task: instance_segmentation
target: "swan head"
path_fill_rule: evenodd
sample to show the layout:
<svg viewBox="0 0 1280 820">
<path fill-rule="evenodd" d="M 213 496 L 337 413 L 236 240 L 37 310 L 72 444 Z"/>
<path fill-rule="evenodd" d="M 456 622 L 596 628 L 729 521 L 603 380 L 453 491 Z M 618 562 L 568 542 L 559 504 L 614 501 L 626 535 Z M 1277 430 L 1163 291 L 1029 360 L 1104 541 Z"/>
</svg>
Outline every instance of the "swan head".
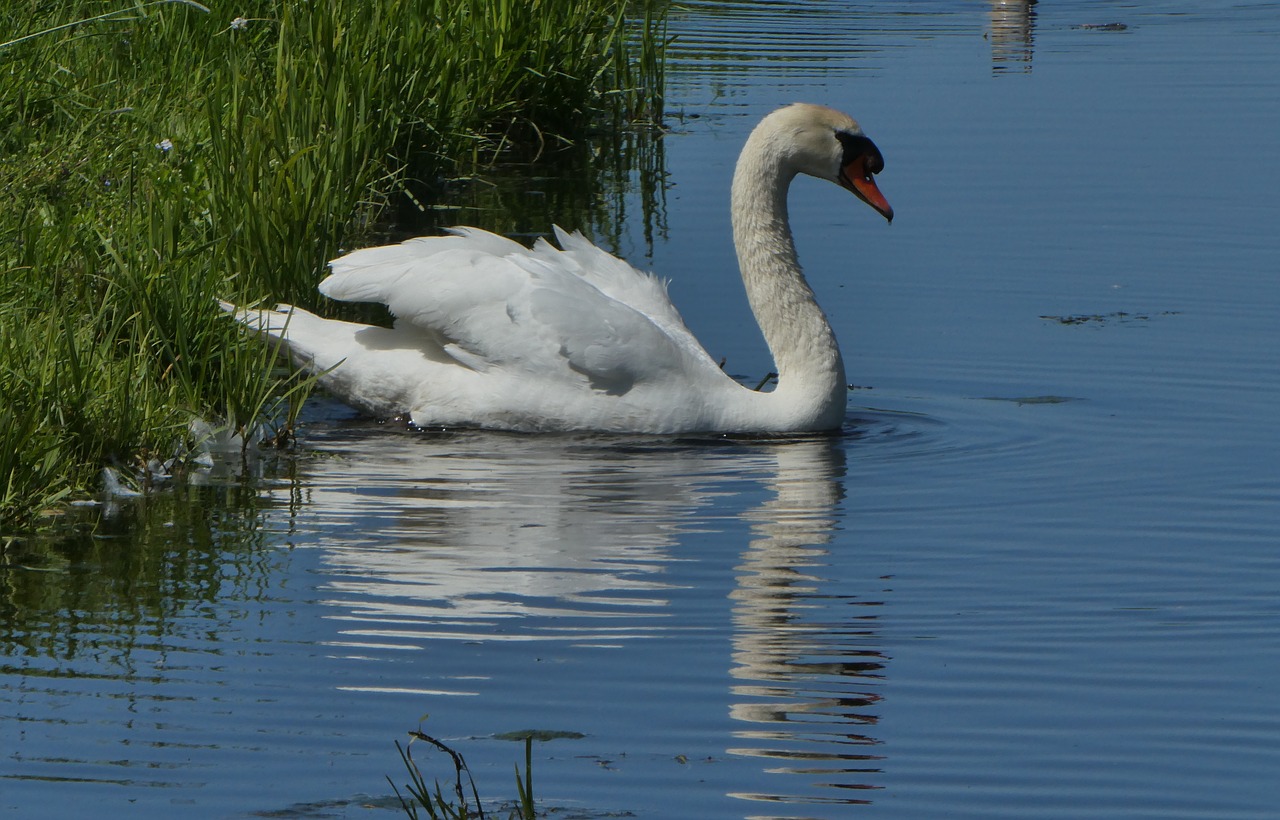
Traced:
<svg viewBox="0 0 1280 820">
<path fill-rule="evenodd" d="M 877 146 L 865 135 L 857 122 L 846 114 L 824 106 L 804 103 L 796 103 L 775 111 L 763 120 L 757 130 L 778 148 L 793 173 L 802 173 L 833 182 L 850 191 L 891 222 L 894 210 L 877 187 L 874 176 L 884 169 L 884 160 Z"/>
</svg>

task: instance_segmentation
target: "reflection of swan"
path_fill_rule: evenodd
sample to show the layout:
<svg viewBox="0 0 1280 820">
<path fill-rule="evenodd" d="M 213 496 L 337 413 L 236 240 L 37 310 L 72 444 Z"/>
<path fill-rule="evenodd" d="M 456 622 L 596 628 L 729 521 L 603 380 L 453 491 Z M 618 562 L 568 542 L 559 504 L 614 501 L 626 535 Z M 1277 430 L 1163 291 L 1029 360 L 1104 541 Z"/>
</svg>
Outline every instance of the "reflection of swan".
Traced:
<svg viewBox="0 0 1280 820">
<path fill-rule="evenodd" d="M 831 329 L 799 269 L 787 216 L 786 193 L 795 174 L 804 173 L 842 184 L 890 220 L 893 212 L 872 178 L 884 167 L 881 154 L 852 118 L 822 106 L 795 104 L 768 115 L 748 138 L 731 186 L 734 233 L 745 289 L 778 368 L 778 386 L 771 394 L 749 390 L 725 375 L 683 324 L 662 283 L 595 247 L 579 235 L 558 234 L 561 251 L 542 241 L 532 249 L 477 229 L 456 229 L 453 236 L 410 240 L 399 245 L 356 251 L 335 261 L 320 291 L 338 300 L 383 302 L 398 319 L 394 330 L 323 319 L 298 308 L 238 312 L 241 321 L 287 343 L 295 360 L 325 375 L 321 383 L 349 403 L 378 417 L 407 412 L 418 426 L 471 426 L 535 431 L 580 429 L 637 432 L 708 431 L 793 431 L 837 428 L 843 420 L 846 391 L 843 363 Z"/>
<path fill-rule="evenodd" d="M 328 639 L 331 653 L 364 664 L 371 658 L 391 660 L 345 681 L 342 688 L 503 697 L 526 684 L 497 673 L 491 685 L 479 678 L 513 655 L 492 648 L 475 657 L 439 646 L 539 644 L 535 654 L 548 659 L 585 658 L 547 645 L 635 647 L 635 655 L 684 663 L 689 647 L 708 647 L 697 635 L 723 629 L 716 578 L 736 562 L 728 652 L 690 661 L 712 692 L 725 683 L 723 661 L 728 661 L 730 732 L 721 748 L 753 772 L 732 794 L 757 801 L 841 805 L 864 801 L 878 782 L 878 683 L 887 659 L 878 651 L 877 597 L 855 591 L 857 572 L 836 582 L 830 545 L 839 526 L 847 441 L 831 435 L 743 442 L 634 438 L 514 436 L 474 431 L 445 435 L 364 435 L 323 442 L 329 457 L 307 463 L 308 508 L 304 528 L 314 528 L 326 582 L 321 589 L 337 631 Z M 629 652 L 605 658 L 585 691 L 578 671 L 540 672 L 541 685 L 571 690 L 582 703 L 612 704 L 621 696 L 605 683 L 630 666 Z M 421 649 L 432 659 L 406 675 L 395 672 L 396 654 Z M 684 697 L 686 682 L 668 691 L 656 686 L 646 698 Z M 668 649 L 637 647 L 657 639 Z M 763 771 L 793 776 L 761 779 Z"/>
<path fill-rule="evenodd" d="M 744 514 L 755 536 L 743 555 L 733 593 L 733 702 L 729 714 L 746 725 L 734 733 L 741 744 L 728 750 L 735 755 L 776 761 L 772 772 L 823 776 L 823 784 L 845 790 L 845 798 L 823 797 L 826 802 L 863 803 L 879 765 L 878 740 L 865 732 L 876 723 L 877 685 L 886 659 L 876 647 L 876 601 L 863 599 L 845 590 L 824 589 L 823 567 L 832 537 L 844 470 L 844 451 L 814 441 L 776 449 L 777 468 L 764 479 L 776 495 Z M 736 793 L 738 797 L 768 802 L 803 802 L 803 797 L 760 791 Z"/>
<path fill-rule="evenodd" d="M 991 25 L 990 36 L 992 51 L 993 71 L 998 72 L 1021 65 L 1023 73 L 1031 72 L 1033 52 L 1033 38 L 1036 0 L 992 0 L 990 16 Z"/>
<path fill-rule="evenodd" d="M 310 515 L 321 533 L 324 562 L 335 575 L 328 588 L 345 622 L 341 643 L 414 644 L 429 637 L 492 641 L 554 640 L 581 643 L 610 643 L 650 636 L 670 625 L 668 564 L 674 559 L 670 551 L 720 493 L 713 486 L 735 475 L 755 476 L 772 466 L 766 447 L 688 447 L 657 439 L 634 440 L 629 444 L 594 436 L 580 438 L 506 436 L 478 431 L 443 436 L 361 435 L 349 449 L 327 441 L 325 450 L 338 456 L 309 465 Z"/>
</svg>

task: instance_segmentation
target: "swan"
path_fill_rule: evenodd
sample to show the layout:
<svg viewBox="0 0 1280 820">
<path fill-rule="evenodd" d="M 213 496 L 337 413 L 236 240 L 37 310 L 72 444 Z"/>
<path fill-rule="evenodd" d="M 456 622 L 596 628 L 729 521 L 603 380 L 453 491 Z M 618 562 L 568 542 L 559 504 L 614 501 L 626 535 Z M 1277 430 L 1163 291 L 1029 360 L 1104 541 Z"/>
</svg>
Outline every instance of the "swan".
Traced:
<svg viewBox="0 0 1280 820">
<path fill-rule="evenodd" d="M 292 305 L 265 310 L 224 305 L 243 325 L 285 347 L 295 364 L 318 374 L 321 386 L 356 409 L 379 418 L 405 414 L 415 426 L 485 428 L 527 432 L 588 431 L 627 433 L 778 433 L 832 430 L 843 424 L 847 390 L 844 365 L 834 334 L 799 266 L 788 219 L 786 192 L 799 172 L 840 184 L 891 222 L 894 212 L 872 178 L 884 165 L 880 151 L 852 117 L 823 106 L 799 103 L 770 112 L 749 135 L 737 163 L 731 189 L 733 237 L 748 300 L 776 364 L 777 386 L 770 393 L 753 390 L 728 377 L 687 328 L 668 296 L 665 283 L 596 247 L 581 235 L 555 228 L 558 249 L 542 238 L 531 248 L 481 229 L 457 226 L 442 237 L 415 238 L 395 245 L 357 250 L 334 260 L 318 290 L 334 300 L 384 303 L 396 320 L 390 328 L 326 319 Z"/>
</svg>

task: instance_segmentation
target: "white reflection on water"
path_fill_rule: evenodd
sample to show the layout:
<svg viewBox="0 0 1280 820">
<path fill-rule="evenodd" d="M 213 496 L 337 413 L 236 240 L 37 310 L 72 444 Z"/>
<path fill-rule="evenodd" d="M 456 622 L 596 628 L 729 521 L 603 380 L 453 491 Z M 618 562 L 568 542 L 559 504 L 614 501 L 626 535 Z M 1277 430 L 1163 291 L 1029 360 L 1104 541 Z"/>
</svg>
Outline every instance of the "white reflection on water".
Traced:
<svg viewBox="0 0 1280 820">
<path fill-rule="evenodd" d="M 842 494 L 844 451 L 827 447 L 778 447 L 776 469 L 767 483 L 775 495 L 744 514 L 754 535 L 738 568 L 738 586 L 733 592 L 733 695 L 739 699 L 730 707 L 732 717 L 751 725 L 734 733 L 745 744 L 727 750 L 734 754 L 782 761 L 772 772 L 822 776 L 838 789 L 871 789 L 866 776 L 877 772 L 880 756 L 868 750 L 879 742 L 867 731 L 877 720 L 872 708 L 881 698 L 867 686 L 883 668 L 885 657 L 875 649 L 876 603 L 826 591 L 820 569 L 837 522 L 834 512 Z M 783 796 L 758 792 L 735 792 L 735 796 L 760 800 L 793 802 Z M 843 619 L 822 618 L 831 608 L 849 613 Z M 867 801 L 843 796 L 825 801 L 859 803 Z"/>
<path fill-rule="evenodd" d="M 991 43 L 992 65 L 993 72 L 1014 71 L 1030 73 L 1032 69 L 1036 0 L 991 0 L 989 39 Z"/>
<path fill-rule="evenodd" d="M 847 441 L 833 437 L 756 441 L 525 437 L 471 433 L 446 436 L 364 436 L 337 458 L 317 461 L 308 480 L 326 564 L 336 575 L 325 587 L 341 627 L 332 649 L 355 660 L 372 651 L 425 649 L 437 641 L 488 643 L 539 641 L 576 647 L 616 647 L 685 630 L 705 630 L 707 615 L 682 610 L 672 593 L 686 584 L 672 565 L 693 559 L 685 550 L 745 522 L 750 540 L 723 557 L 737 583 L 726 602 L 713 610 L 731 609 L 729 716 L 743 727 L 725 736 L 730 756 L 774 761 L 766 771 L 822 775 L 825 798 L 736 790 L 734 796 L 777 802 L 855 802 L 828 789 L 866 790 L 874 764 L 875 684 L 885 660 L 875 648 L 875 604 L 827 590 L 823 564 L 839 515 Z M 413 691 L 430 694 L 479 695 L 469 669 L 451 669 Z M 372 680 L 362 691 L 388 691 L 386 682 Z M 653 669 L 653 686 L 659 686 L 667 671 Z M 506 692 L 520 684 L 507 680 L 493 684 Z M 786 792 L 790 778 L 769 783 Z"/>
<path fill-rule="evenodd" d="M 617 450 L 587 439 L 490 436 L 476 433 L 423 441 L 397 435 L 358 442 L 359 456 L 318 463 L 311 499 L 339 528 L 322 541 L 329 565 L 341 576 L 329 585 L 351 625 L 341 633 L 356 645 L 367 640 L 410 639 L 615 641 L 646 636 L 660 627 L 649 622 L 663 616 L 665 582 L 658 577 L 690 512 L 706 504 L 715 492 L 706 486 L 715 462 L 676 448 Z M 499 634 L 492 629 L 499 620 L 574 617 L 572 629 L 555 622 Z M 351 537 L 352 523 L 368 535 Z"/>
</svg>

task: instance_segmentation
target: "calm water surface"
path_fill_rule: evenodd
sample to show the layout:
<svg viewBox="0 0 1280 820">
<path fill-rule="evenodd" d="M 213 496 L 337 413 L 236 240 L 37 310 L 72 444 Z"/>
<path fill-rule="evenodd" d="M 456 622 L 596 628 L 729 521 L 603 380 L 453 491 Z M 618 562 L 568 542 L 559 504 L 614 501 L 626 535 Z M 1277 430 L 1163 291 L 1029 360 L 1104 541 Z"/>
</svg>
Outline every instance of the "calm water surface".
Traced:
<svg viewBox="0 0 1280 820">
<path fill-rule="evenodd" d="M 555 817 L 843 818 L 1271 818 L 1280 802 L 1280 441 L 1276 431 L 1280 300 L 1280 5 L 1252 2 L 845 3 L 687 3 L 672 16 L 671 132 L 656 155 L 663 196 L 623 195 L 613 238 L 626 254 L 666 275 L 690 325 L 732 372 L 757 379 L 771 367 L 734 276 L 725 200 L 733 159 L 752 123 L 777 104 L 802 98 L 851 110 L 887 156 L 880 184 L 899 214 L 891 227 L 832 185 L 798 182 L 791 198 L 802 258 L 845 348 L 853 390 L 844 434 L 791 441 L 429 434 L 359 419 L 324 399 L 311 405 L 301 451 L 118 511 L 93 538 L 9 553 L 0 581 L 0 814 L 62 818 L 74 802 L 96 817 L 389 817 L 387 775 L 404 782 L 393 742 L 418 725 L 464 752 L 486 797 L 511 796 L 519 745 L 494 736 L 530 728 L 582 734 L 535 745 L 536 792 Z"/>
</svg>

